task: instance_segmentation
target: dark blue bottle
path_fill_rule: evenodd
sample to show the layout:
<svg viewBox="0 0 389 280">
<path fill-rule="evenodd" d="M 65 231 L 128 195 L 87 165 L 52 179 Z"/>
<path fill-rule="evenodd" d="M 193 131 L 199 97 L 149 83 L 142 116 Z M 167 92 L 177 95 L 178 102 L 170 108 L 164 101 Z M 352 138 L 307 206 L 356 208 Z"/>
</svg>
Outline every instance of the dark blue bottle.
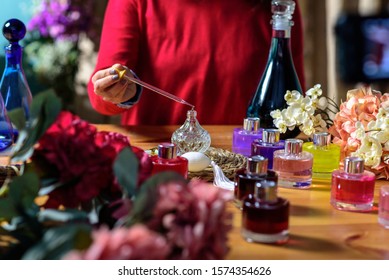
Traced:
<svg viewBox="0 0 389 280">
<path fill-rule="evenodd" d="M 26 31 L 25 25 L 19 19 L 11 19 L 6 21 L 3 27 L 3 36 L 9 41 L 9 45 L 5 47 L 5 67 L 0 85 L 0 90 L 7 112 L 17 108 L 22 108 L 26 119 L 26 125 L 29 125 L 30 117 L 30 107 L 32 100 L 32 95 L 22 67 L 22 56 L 23 48 L 19 45 L 19 41 L 24 38 Z"/>
</svg>

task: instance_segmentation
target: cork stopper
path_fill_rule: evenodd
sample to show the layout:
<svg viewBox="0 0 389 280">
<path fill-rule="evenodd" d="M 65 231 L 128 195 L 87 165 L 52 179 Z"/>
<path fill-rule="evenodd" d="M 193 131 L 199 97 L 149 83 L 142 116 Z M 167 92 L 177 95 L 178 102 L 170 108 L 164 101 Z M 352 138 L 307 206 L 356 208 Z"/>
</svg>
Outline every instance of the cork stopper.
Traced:
<svg viewBox="0 0 389 280">
<path fill-rule="evenodd" d="M 264 157 L 259 155 L 257 155 L 247 158 L 246 168 L 247 172 L 247 174 L 252 175 L 260 175 L 267 174 L 268 166 L 268 159 Z"/>
<path fill-rule="evenodd" d="M 171 143 L 162 143 L 158 145 L 158 157 L 165 159 L 172 159 L 177 157 L 177 148 L 175 144 Z"/>
<path fill-rule="evenodd" d="M 260 119 L 257 117 L 248 117 L 244 119 L 243 125 L 243 129 L 250 132 L 254 132 L 258 131 L 260 123 Z"/>
<path fill-rule="evenodd" d="M 303 141 L 299 139 L 286 139 L 285 142 L 285 153 L 288 154 L 292 154 L 297 155 L 301 153 L 302 151 Z"/>
<path fill-rule="evenodd" d="M 362 158 L 356 157 L 346 157 L 344 160 L 344 171 L 347 173 L 356 174 L 365 172 L 364 171 L 364 161 Z"/>
<path fill-rule="evenodd" d="M 280 136 L 280 131 L 277 129 L 264 129 L 262 135 L 262 141 L 265 143 L 275 143 L 279 142 Z"/>
</svg>

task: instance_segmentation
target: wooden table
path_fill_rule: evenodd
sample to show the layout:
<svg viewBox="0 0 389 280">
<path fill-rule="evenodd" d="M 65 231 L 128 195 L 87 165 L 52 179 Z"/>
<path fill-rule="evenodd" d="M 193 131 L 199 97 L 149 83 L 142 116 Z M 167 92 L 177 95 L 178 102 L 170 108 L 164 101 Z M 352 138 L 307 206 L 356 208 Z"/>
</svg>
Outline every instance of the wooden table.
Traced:
<svg viewBox="0 0 389 280">
<path fill-rule="evenodd" d="M 377 223 L 377 207 L 373 212 L 365 213 L 355 213 L 336 210 L 330 204 L 330 184 L 313 184 L 312 189 L 306 190 L 284 189 L 280 188 L 279 195 L 289 200 L 291 205 L 290 222 L 290 241 L 283 245 L 273 245 L 249 243 L 240 236 L 241 212 L 231 203 L 228 210 L 234 212 L 233 229 L 229 236 L 230 252 L 226 258 L 230 259 L 262 259 L 275 260 L 292 259 L 301 260 L 322 259 L 333 260 L 348 259 L 352 260 L 357 259 L 371 260 L 378 259 L 389 259 L 389 231 Z M 97 125 L 98 129 L 119 132 L 129 136 L 132 145 L 145 149 L 156 147 L 160 142 L 169 141 L 172 133 L 178 126 L 155 127 L 151 126 L 123 127 L 111 125 Z M 203 126 L 210 132 L 212 141 L 211 146 L 231 150 L 233 126 Z M 381 180 L 376 182 L 375 195 L 375 206 L 377 206 L 379 187 L 389 182 Z"/>
</svg>

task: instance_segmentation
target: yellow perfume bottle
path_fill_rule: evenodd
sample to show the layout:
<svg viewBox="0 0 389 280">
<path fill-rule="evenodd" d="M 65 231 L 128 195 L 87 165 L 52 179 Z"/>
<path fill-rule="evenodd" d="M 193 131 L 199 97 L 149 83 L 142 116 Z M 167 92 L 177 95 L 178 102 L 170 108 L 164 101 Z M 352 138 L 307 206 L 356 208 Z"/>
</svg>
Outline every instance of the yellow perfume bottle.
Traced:
<svg viewBox="0 0 389 280">
<path fill-rule="evenodd" d="M 313 154 L 313 165 L 312 170 L 313 172 L 312 177 L 313 181 L 330 181 L 332 172 L 339 168 L 340 154 L 340 146 L 335 144 L 331 143 L 331 135 L 327 132 L 321 132 L 313 134 L 313 142 L 307 142 L 303 144 L 303 150 L 309 152 Z"/>
</svg>

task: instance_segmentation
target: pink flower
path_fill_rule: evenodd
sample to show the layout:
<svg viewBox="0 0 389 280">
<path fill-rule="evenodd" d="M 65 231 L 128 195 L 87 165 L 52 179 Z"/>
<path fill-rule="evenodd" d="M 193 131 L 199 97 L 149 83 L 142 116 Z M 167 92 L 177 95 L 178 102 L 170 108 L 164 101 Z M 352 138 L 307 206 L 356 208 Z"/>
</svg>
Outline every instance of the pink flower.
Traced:
<svg viewBox="0 0 389 280">
<path fill-rule="evenodd" d="M 93 232 L 93 244 L 85 251 L 70 251 L 63 259 L 74 260 L 157 260 L 164 259 L 168 256 L 170 249 L 164 237 L 148 229 L 142 225 L 136 225 L 130 228 L 115 228 L 110 231 L 107 228 L 103 227 Z"/>
<path fill-rule="evenodd" d="M 216 188 L 209 184 L 196 180 L 192 180 L 188 185 L 181 183 L 171 183 L 159 186 L 159 198 L 154 209 L 154 216 L 148 224 L 151 229 L 164 233 L 173 249 L 170 259 L 221 259 L 228 253 L 227 240 L 227 236 L 228 232 L 231 228 L 231 213 L 226 211 L 226 202 L 233 198 L 230 192 Z"/>
</svg>

